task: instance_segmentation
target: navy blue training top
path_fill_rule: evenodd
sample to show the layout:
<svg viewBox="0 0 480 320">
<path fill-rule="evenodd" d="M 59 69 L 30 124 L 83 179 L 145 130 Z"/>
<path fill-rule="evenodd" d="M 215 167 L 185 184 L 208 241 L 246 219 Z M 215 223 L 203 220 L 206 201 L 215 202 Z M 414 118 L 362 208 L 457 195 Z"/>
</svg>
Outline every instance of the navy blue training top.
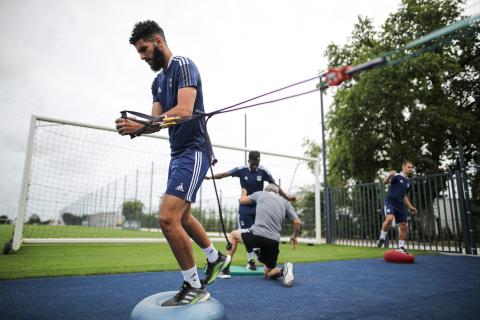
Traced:
<svg viewBox="0 0 480 320">
<path fill-rule="evenodd" d="M 160 102 L 163 112 L 165 112 L 176 106 L 178 102 L 178 90 L 185 87 L 195 87 L 197 91 L 193 111 L 194 115 L 196 111 L 204 112 L 202 85 L 200 74 L 195 64 L 188 58 L 180 56 L 172 56 L 166 71 L 162 69 L 152 83 L 152 90 L 153 102 Z M 205 133 L 202 123 L 203 119 L 189 121 L 181 124 L 169 127 L 169 137 L 171 152 L 171 156 L 177 156 L 187 149 L 205 150 Z"/>
<path fill-rule="evenodd" d="M 404 198 L 407 193 L 411 187 L 411 181 L 407 178 L 401 174 L 397 174 L 391 178 L 387 196 L 391 203 L 395 205 L 404 205 Z"/>
<path fill-rule="evenodd" d="M 238 177 L 242 188 L 246 189 L 248 195 L 252 194 L 258 191 L 263 191 L 265 181 L 271 183 L 276 184 L 275 181 L 269 171 L 263 166 L 259 166 L 256 171 L 252 172 L 248 166 L 241 166 L 233 169 L 228 172 L 229 175 L 233 177 Z M 253 214 L 255 209 L 256 204 L 255 203 L 251 205 L 239 205 L 239 214 Z"/>
</svg>

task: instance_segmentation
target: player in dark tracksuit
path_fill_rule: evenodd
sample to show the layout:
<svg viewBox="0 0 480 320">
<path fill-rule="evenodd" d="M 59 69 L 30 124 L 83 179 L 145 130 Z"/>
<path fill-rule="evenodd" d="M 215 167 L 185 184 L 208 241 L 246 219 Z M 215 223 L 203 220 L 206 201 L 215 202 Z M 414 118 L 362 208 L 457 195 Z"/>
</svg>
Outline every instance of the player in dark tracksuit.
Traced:
<svg viewBox="0 0 480 320">
<path fill-rule="evenodd" d="M 262 191 L 264 187 L 264 182 L 276 184 L 274 179 L 268 170 L 264 167 L 259 165 L 260 161 L 260 153 L 257 151 L 250 151 L 249 154 L 248 166 L 243 166 L 237 167 L 227 172 L 215 174 L 214 179 L 221 179 L 227 177 L 238 177 L 242 188 L 246 190 L 248 195 L 252 194 L 258 191 Z M 255 213 L 256 205 L 255 203 L 248 205 L 239 204 L 238 227 L 240 229 L 248 229 L 255 223 Z M 247 247 L 248 262 L 246 267 L 250 270 L 256 270 L 254 258 L 253 248 Z M 279 194 L 289 201 L 293 201 L 297 198 L 293 196 L 288 196 L 284 191 L 279 188 Z M 229 268 L 225 268 L 220 277 L 225 278 L 230 278 Z M 204 179 L 211 179 L 208 176 Z"/>
<path fill-rule="evenodd" d="M 399 225 L 399 251 L 406 252 L 404 248 L 408 235 L 407 212 L 407 208 L 413 215 L 417 212 L 416 208 L 412 206 L 407 194 L 411 187 L 411 182 L 409 179 L 413 169 L 413 163 L 410 161 L 404 161 L 402 165 L 402 172 L 398 174 L 394 171 L 389 172 L 388 176 L 384 180 L 384 184 L 389 184 L 388 194 L 385 200 L 384 206 L 385 220 L 383 224 L 379 240 L 377 242 L 377 247 L 382 247 L 385 242 L 385 238 L 387 233 L 390 228 L 393 221 Z"/>
</svg>

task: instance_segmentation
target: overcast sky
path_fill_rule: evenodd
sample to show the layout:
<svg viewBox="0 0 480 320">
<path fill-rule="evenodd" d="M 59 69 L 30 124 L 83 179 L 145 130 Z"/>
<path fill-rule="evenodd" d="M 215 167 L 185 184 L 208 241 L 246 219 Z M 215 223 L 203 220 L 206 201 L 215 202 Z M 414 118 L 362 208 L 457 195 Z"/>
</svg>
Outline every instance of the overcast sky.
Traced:
<svg viewBox="0 0 480 320">
<path fill-rule="evenodd" d="M 228 0 L 206 1 L 184 0 L 170 1 L 62 0 L 1 0 L 0 5 L 0 107 L 3 117 L 0 133 L 0 213 L 7 212 L 11 217 L 18 204 L 30 118 L 32 114 L 111 127 L 119 111 L 126 108 L 149 113 L 151 106 L 150 84 L 155 75 L 139 57 L 128 41 L 134 22 L 149 19 L 157 21 L 164 29 L 169 46 L 174 54 L 188 56 L 198 65 L 204 85 L 204 98 L 207 111 L 211 111 L 291 83 L 311 77 L 328 66 L 323 54 L 329 43 L 343 44 L 349 36 L 358 15 L 371 17 L 377 27 L 401 5 L 399 0 L 344 0 L 328 1 L 310 0 L 296 1 L 274 0 Z M 208 126 L 213 143 L 240 146 L 244 144 L 244 113 L 248 115 L 248 147 L 293 155 L 302 155 L 301 140 L 307 136 L 320 142 L 320 117 L 318 92 L 308 96 L 289 101 L 214 117 Z M 314 82 L 298 90 L 314 88 Z M 331 103 L 331 94 L 326 100 L 327 105 Z"/>
</svg>

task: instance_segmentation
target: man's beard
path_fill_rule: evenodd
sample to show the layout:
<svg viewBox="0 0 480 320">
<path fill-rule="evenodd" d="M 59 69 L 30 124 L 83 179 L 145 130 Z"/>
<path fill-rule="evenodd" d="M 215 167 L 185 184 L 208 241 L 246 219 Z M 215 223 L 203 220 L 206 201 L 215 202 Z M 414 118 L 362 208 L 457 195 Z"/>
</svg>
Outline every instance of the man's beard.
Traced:
<svg viewBox="0 0 480 320">
<path fill-rule="evenodd" d="M 162 51 L 161 51 L 156 47 L 154 47 L 153 55 L 151 65 L 151 69 L 154 71 L 158 71 L 162 69 L 162 65 L 164 61 L 164 55 Z"/>
</svg>

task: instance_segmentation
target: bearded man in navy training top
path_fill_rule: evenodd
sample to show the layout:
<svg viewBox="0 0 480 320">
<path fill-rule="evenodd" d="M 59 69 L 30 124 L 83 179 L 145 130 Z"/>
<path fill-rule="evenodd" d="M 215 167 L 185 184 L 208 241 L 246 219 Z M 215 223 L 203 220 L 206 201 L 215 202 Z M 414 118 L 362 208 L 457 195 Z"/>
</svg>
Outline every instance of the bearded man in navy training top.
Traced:
<svg viewBox="0 0 480 320">
<path fill-rule="evenodd" d="M 165 307 L 192 304 L 208 300 L 210 296 L 204 284 L 210 284 L 229 263 L 229 258 L 216 250 L 207 235 L 203 227 L 191 213 L 191 203 L 195 202 L 196 194 L 206 174 L 210 164 L 208 157 L 203 118 L 169 127 L 169 139 L 171 150 L 171 156 L 166 190 L 160 206 L 159 221 L 163 233 L 181 269 L 183 283 L 178 293 L 170 299 L 161 304 Z M 191 59 L 181 56 L 174 56 L 169 48 L 163 31 L 156 22 L 148 20 L 135 24 L 129 41 L 135 48 L 141 59 L 145 61 L 154 72 L 160 71 L 152 83 L 152 116 L 187 117 L 198 111 L 204 112 L 202 82 L 198 69 Z M 115 121 L 118 134 L 136 136 L 154 131 L 144 131 L 144 125 L 128 119 L 120 118 Z M 191 239 L 201 247 L 207 257 L 207 265 L 203 282 L 199 278 L 192 251 Z"/>
<path fill-rule="evenodd" d="M 260 165 L 260 153 L 257 151 L 250 151 L 248 157 L 248 166 L 243 166 L 237 167 L 227 172 L 215 174 L 214 179 L 221 179 L 227 177 L 238 177 L 242 189 L 246 190 L 248 196 L 249 195 L 259 191 L 263 191 L 265 181 L 271 184 L 276 184 L 274 179 L 268 170 L 264 167 Z M 248 204 L 239 204 L 238 227 L 240 229 L 248 229 L 255 223 L 255 217 L 256 203 Z M 253 248 L 246 246 L 248 262 L 246 268 L 249 270 L 256 270 Z M 280 187 L 278 193 L 288 201 L 295 201 L 297 197 L 287 195 Z M 231 277 L 229 267 L 223 269 L 223 270 L 219 276 L 221 278 L 227 279 Z M 212 179 L 208 175 L 205 179 Z"/>
<path fill-rule="evenodd" d="M 412 184 L 409 178 L 411 176 L 413 169 L 413 162 L 408 160 L 403 162 L 402 167 L 402 172 L 398 174 L 394 171 L 391 171 L 384 179 L 384 184 L 389 184 L 388 194 L 385 200 L 384 206 L 385 220 L 382 226 L 380 237 L 377 243 L 378 248 L 384 245 L 387 233 L 391 226 L 393 221 L 399 225 L 399 247 L 398 251 L 406 253 L 404 246 L 408 236 L 407 209 L 413 214 L 417 214 L 417 209 L 412 204 L 407 194 L 410 189 Z"/>
</svg>

